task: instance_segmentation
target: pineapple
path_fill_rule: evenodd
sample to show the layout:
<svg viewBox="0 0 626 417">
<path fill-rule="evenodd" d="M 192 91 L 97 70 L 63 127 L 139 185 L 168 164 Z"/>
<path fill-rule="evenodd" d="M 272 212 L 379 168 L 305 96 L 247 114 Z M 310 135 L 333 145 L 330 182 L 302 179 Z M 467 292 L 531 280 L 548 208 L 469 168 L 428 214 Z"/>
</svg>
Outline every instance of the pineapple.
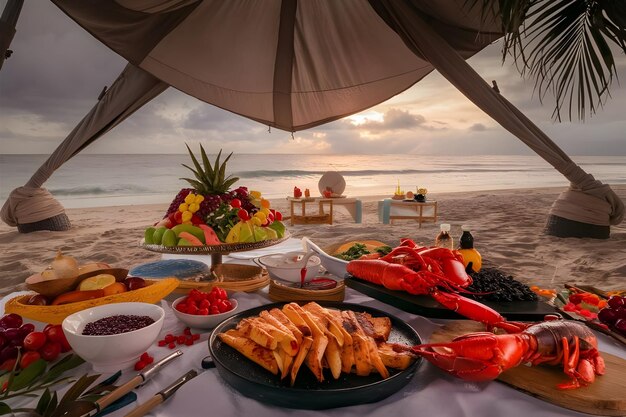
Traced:
<svg viewBox="0 0 626 417">
<path fill-rule="evenodd" d="M 186 145 L 196 170 L 185 164 L 182 165 L 193 172 L 196 179 L 185 178 L 181 178 L 190 183 L 194 188 L 184 188 L 180 190 L 170 205 L 164 217 L 177 212 L 180 205 L 184 203 L 187 196 L 191 193 L 196 193 L 205 197 L 198 214 L 204 217 L 217 209 L 222 201 L 228 202 L 237 195 L 242 194 L 245 187 L 241 187 L 236 190 L 234 194 L 228 192 L 229 187 L 235 183 L 240 178 L 230 176 L 225 178 L 226 163 L 232 155 L 232 153 L 228 156 L 224 162 L 220 164 L 221 150 L 212 166 L 202 145 L 200 145 L 201 157 L 204 167 L 200 164 L 188 145 Z"/>
<path fill-rule="evenodd" d="M 220 164 L 221 149 L 212 165 L 204 149 L 200 145 L 201 163 L 187 146 L 193 165 L 182 164 L 193 173 L 195 178 L 181 178 L 189 183 L 193 188 L 187 188 L 181 189 L 171 204 L 163 220 L 156 224 L 170 228 L 179 224 L 206 225 L 210 227 L 221 242 L 233 243 L 242 241 L 239 237 L 235 238 L 239 230 L 243 229 L 243 223 L 247 226 L 247 230 L 254 230 L 254 235 L 248 236 L 253 242 L 276 238 L 284 236 L 284 226 L 280 221 L 283 215 L 274 210 L 270 210 L 270 202 L 262 198 L 260 191 L 250 191 L 245 187 L 241 186 L 234 190 L 228 190 L 239 178 L 226 175 L 226 164 L 232 155 L 232 152 Z"/>
<path fill-rule="evenodd" d="M 232 155 L 232 151 L 220 166 L 221 149 L 217 156 L 213 167 L 211 164 L 201 144 L 200 148 L 203 166 L 202 167 L 188 145 L 186 146 L 196 169 L 194 169 L 185 164 L 182 165 L 194 173 L 196 180 L 188 178 L 181 178 L 190 183 L 197 192 L 197 193 L 205 196 L 212 195 L 224 196 L 229 190 L 230 186 L 240 179 L 237 177 L 225 176 L 226 164 Z"/>
<path fill-rule="evenodd" d="M 228 155 L 224 161 L 220 162 L 222 150 L 221 149 L 212 165 L 204 149 L 200 146 L 202 165 L 187 144 L 190 157 L 193 163 L 193 168 L 185 164 L 182 165 L 193 172 L 195 178 L 181 178 L 189 183 L 194 188 L 185 188 L 181 189 L 170 205 L 165 217 L 170 217 L 177 213 L 182 205 L 188 205 L 189 195 L 200 195 L 204 197 L 194 212 L 191 221 L 194 225 L 201 222 L 213 227 L 219 238 L 223 241 L 231 227 L 237 222 L 237 210 L 233 210 L 230 206 L 231 199 L 238 198 L 242 203 L 241 207 L 250 211 L 256 211 L 255 207 L 250 199 L 248 189 L 243 186 L 231 191 L 229 189 L 239 178 L 230 176 L 226 177 L 226 164 L 232 155 L 232 153 Z M 188 219 L 180 219 L 174 223 L 178 223 Z"/>
</svg>

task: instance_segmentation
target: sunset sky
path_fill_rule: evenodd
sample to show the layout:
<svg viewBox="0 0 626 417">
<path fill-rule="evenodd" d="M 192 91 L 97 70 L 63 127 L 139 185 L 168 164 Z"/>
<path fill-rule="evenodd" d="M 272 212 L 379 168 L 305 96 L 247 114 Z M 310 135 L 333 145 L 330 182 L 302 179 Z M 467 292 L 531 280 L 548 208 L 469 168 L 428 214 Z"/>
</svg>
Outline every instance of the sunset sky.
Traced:
<svg viewBox="0 0 626 417">
<path fill-rule="evenodd" d="M 267 127 L 197 100 L 173 89 L 169 89 L 84 151 L 98 153 L 185 153 L 183 141 L 203 143 L 207 150 L 216 151 L 223 147 L 238 153 L 382 153 L 431 154 L 531 154 L 527 147 L 484 114 L 437 73 L 433 73 L 410 89 L 366 111 L 329 124 L 293 134 L 275 129 L 268 133 Z M 94 104 L 104 85 L 110 85 L 125 65 L 125 61 L 100 43 L 67 17 L 49 1 L 26 1 L 12 46 L 13 56 L 5 62 L 0 74 L 0 153 L 51 153 Z M 585 123 L 564 121 L 560 123 L 552 121 L 553 102 L 548 98 L 542 104 L 533 90 L 533 80 L 524 81 L 510 61 L 501 66 L 500 46 L 496 43 L 468 61 L 488 81 L 497 80 L 501 93 L 536 123 L 570 155 L 626 155 L 626 59 L 622 53 L 616 52 L 620 80 L 613 83 L 612 96 L 598 114 L 588 117 Z M 0 0 L 1 8 L 7 2 Z"/>
</svg>

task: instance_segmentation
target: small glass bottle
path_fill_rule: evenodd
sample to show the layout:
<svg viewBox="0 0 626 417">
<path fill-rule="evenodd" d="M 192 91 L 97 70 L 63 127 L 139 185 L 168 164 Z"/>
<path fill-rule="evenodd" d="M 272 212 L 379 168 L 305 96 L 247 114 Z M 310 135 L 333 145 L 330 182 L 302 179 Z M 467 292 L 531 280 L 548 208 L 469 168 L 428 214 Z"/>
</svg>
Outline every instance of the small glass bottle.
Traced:
<svg viewBox="0 0 626 417">
<path fill-rule="evenodd" d="M 453 240 L 449 232 L 451 227 L 450 224 L 444 224 L 446 223 L 440 225 L 440 232 L 437 236 L 435 240 L 435 246 L 450 249 L 450 250 L 454 249 L 454 245 Z"/>
<path fill-rule="evenodd" d="M 462 249 L 473 249 L 474 247 L 474 241 L 473 236 L 472 236 L 470 227 L 466 225 L 461 225 L 462 234 L 459 241 L 459 248 Z"/>
</svg>

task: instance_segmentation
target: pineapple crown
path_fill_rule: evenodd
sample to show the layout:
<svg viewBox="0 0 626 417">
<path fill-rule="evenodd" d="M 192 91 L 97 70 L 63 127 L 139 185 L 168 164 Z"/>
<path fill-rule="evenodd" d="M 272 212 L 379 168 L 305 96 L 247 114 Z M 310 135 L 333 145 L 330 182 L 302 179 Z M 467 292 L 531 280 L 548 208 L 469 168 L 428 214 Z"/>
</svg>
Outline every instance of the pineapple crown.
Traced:
<svg viewBox="0 0 626 417">
<path fill-rule="evenodd" d="M 232 185 L 240 179 L 237 177 L 225 176 L 226 168 L 226 164 L 232 155 L 232 151 L 220 165 L 220 159 L 222 150 L 220 150 L 212 166 L 203 147 L 200 144 L 200 151 L 202 162 L 202 166 L 187 144 L 186 145 L 190 156 L 195 167 L 194 169 L 185 164 L 181 164 L 194 173 L 196 179 L 184 178 L 179 178 L 189 182 L 199 194 L 206 195 L 212 195 L 226 193 Z"/>
</svg>

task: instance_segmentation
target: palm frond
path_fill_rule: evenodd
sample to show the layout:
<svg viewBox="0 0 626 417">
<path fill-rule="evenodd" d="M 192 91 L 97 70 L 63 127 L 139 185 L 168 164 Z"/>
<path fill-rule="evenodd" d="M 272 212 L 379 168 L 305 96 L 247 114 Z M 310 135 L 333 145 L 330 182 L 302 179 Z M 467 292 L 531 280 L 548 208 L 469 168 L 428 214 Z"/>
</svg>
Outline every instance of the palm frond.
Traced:
<svg viewBox="0 0 626 417">
<path fill-rule="evenodd" d="M 503 61 L 511 54 L 522 75 L 535 79 L 535 88 L 542 101 L 550 91 L 555 97 L 554 117 L 559 120 L 566 105 L 570 121 L 576 111 L 578 119 L 584 120 L 587 113 L 594 114 L 610 95 L 610 88 L 613 78 L 617 77 L 616 66 L 610 45 L 610 41 L 626 52 L 626 1 L 619 0 L 466 0 L 468 7 L 479 7 L 484 20 L 499 16 L 505 35 L 503 45 Z"/>
</svg>

